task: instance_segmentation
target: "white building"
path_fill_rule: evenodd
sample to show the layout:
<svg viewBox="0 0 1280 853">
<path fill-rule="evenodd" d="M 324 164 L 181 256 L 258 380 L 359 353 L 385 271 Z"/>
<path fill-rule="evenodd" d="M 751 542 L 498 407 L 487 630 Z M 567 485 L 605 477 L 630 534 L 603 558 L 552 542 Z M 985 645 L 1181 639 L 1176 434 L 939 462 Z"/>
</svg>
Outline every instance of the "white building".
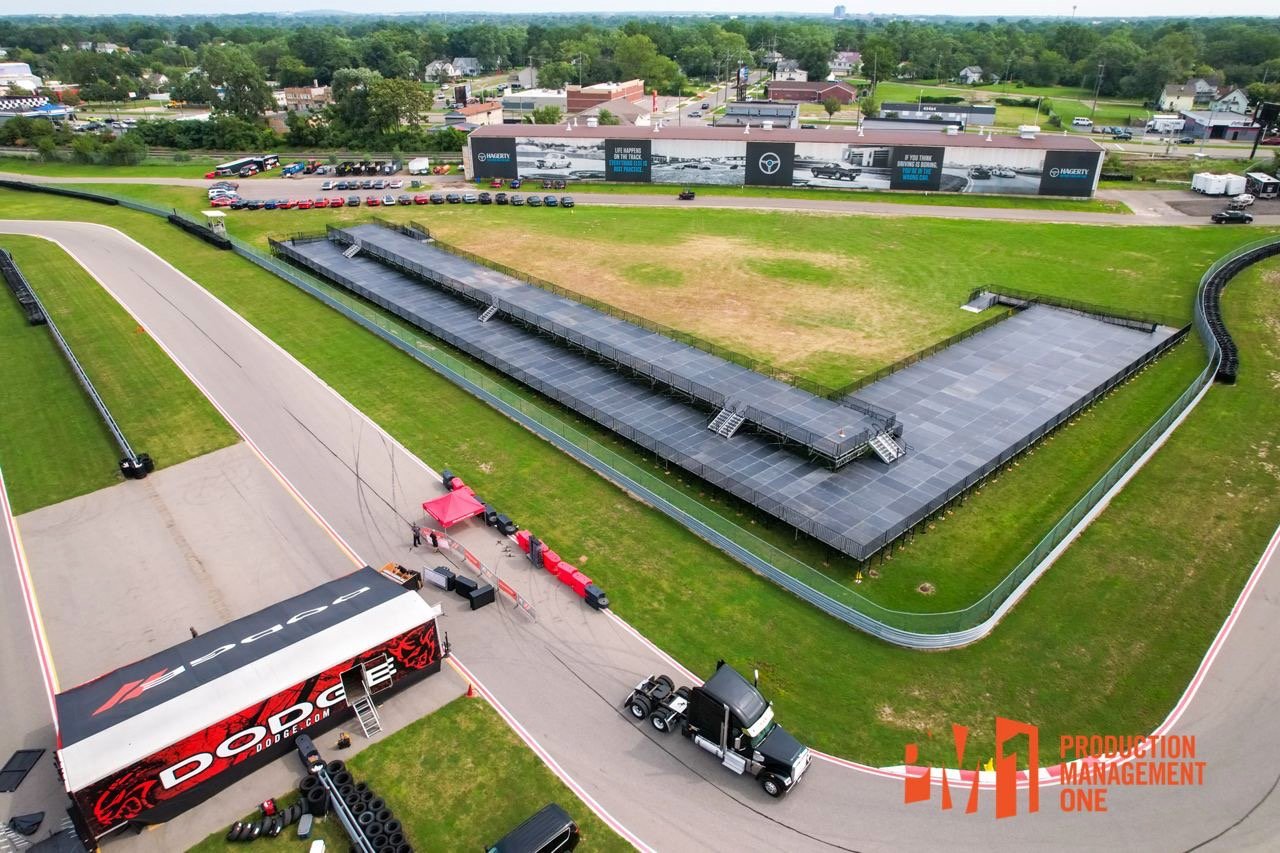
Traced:
<svg viewBox="0 0 1280 853">
<path fill-rule="evenodd" d="M 861 59 L 860 52 L 854 51 L 840 51 L 835 54 L 829 63 L 832 74 L 836 77 L 846 77 L 856 75 L 861 71 Z"/>
<path fill-rule="evenodd" d="M 984 76 L 984 72 L 980 66 L 968 66 L 960 70 L 957 76 L 959 82 L 966 84 L 977 84 L 982 82 Z"/>
<path fill-rule="evenodd" d="M 778 62 L 773 77 L 774 80 L 792 82 L 807 82 L 808 78 L 808 72 L 800 68 L 797 60 L 784 59 Z"/>
<path fill-rule="evenodd" d="M 42 86 L 42 79 L 32 74 L 29 63 L 0 63 L 0 94 L 6 93 L 12 86 L 34 93 Z"/>
<path fill-rule="evenodd" d="M 434 60 L 424 68 L 424 80 L 429 81 L 438 81 L 443 79 L 447 79 L 451 80 L 461 76 L 453 64 L 446 60 Z"/>
<path fill-rule="evenodd" d="M 1248 113 L 1249 102 L 1247 94 L 1239 88 L 1219 89 L 1218 97 L 1210 102 L 1210 111 L 1220 111 L 1241 114 Z"/>
<path fill-rule="evenodd" d="M 455 57 L 452 61 L 452 65 L 458 75 L 466 77 L 478 76 L 482 71 L 481 65 L 478 59 L 474 57 Z"/>
</svg>

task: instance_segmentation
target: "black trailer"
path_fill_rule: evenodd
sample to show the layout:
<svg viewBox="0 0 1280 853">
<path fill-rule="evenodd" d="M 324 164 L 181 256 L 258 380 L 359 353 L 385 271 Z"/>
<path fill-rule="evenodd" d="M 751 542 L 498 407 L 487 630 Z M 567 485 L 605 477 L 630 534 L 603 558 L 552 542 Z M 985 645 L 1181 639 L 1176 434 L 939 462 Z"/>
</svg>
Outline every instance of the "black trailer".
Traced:
<svg viewBox="0 0 1280 853">
<path fill-rule="evenodd" d="M 653 675 L 635 687 L 624 704 L 635 720 L 648 720 L 657 731 L 667 733 L 677 728 L 698 746 L 720 759 L 723 766 L 738 774 L 748 773 L 757 778 L 765 792 L 772 797 L 781 797 L 797 784 L 811 762 L 811 752 L 773 719 L 772 703 L 765 700 L 755 685 L 721 660 L 713 677 L 699 687 L 676 687 L 667 675 Z"/>
</svg>

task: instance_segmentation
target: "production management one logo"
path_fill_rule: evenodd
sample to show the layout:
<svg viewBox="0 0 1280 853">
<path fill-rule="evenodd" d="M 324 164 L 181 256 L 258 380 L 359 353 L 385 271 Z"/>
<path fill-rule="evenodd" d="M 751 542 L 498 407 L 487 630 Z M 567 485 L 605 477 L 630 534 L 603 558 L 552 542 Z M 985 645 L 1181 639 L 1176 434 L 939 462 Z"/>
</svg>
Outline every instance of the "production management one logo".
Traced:
<svg viewBox="0 0 1280 853">
<path fill-rule="evenodd" d="M 778 154 L 771 152 L 765 152 L 759 159 L 758 166 L 762 174 L 769 175 L 777 174 L 783 164 Z"/>
<path fill-rule="evenodd" d="M 1083 179 L 1088 178 L 1090 173 L 1088 168 L 1068 168 L 1052 167 L 1049 172 L 1050 178 Z"/>
<path fill-rule="evenodd" d="M 1171 787 L 1203 785 L 1206 762 L 1197 758 L 1195 735 L 1093 735 L 1061 735 L 1059 747 L 1059 806 L 1063 812 L 1107 812 L 1107 794 L 1111 787 Z M 1015 817 L 1018 807 L 1019 751 L 1006 749 L 1013 739 L 1025 736 L 1027 810 L 1031 813 L 1039 812 L 1039 727 L 1023 722 L 997 717 L 995 721 L 996 755 L 984 764 L 976 762 L 975 770 L 994 770 L 996 778 L 995 818 Z M 918 766 L 918 744 L 906 744 L 903 758 L 907 767 L 904 784 L 904 804 L 930 801 L 932 794 L 933 769 L 931 765 Z M 968 727 L 952 724 L 957 767 L 963 768 Z M 964 813 L 976 813 L 979 801 L 979 773 L 973 772 Z M 940 774 L 942 810 L 954 807 L 948 774 L 943 770 Z"/>
</svg>

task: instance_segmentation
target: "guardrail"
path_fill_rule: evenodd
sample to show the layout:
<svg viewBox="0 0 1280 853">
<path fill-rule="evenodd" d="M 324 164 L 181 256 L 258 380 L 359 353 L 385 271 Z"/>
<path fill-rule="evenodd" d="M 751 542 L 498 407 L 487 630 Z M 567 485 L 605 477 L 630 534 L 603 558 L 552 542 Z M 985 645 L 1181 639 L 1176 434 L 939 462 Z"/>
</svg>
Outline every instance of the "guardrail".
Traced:
<svg viewBox="0 0 1280 853">
<path fill-rule="evenodd" d="M 34 289 L 8 253 L 4 251 L 3 264 L 5 268 L 5 276 L 16 275 L 26 287 L 32 304 L 53 336 L 54 340 L 86 394 L 106 425 L 122 454 L 118 464 L 122 475 L 130 479 L 142 479 L 155 468 L 150 455 L 136 453 L 96 388 Z"/>
<path fill-rule="evenodd" d="M 608 447 L 591 438 L 422 337 L 409 325 L 384 315 L 354 296 L 284 263 L 233 237 L 235 252 L 314 297 L 522 425 L 753 570 L 831 616 L 894 645 L 920 649 L 944 649 L 967 645 L 986 636 L 1051 564 L 1057 552 L 1071 540 L 1148 451 L 1160 442 L 1215 378 L 1223 361 L 1222 341 L 1230 339 L 1224 327 L 1213 328 L 1206 317 L 1227 281 L 1244 267 L 1280 252 L 1280 238 L 1265 239 L 1240 247 L 1214 263 L 1204 274 L 1196 293 L 1192 324 L 1207 352 L 1207 366 L 1148 429 L 992 590 L 968 607 L 947 612 L 925 613 L 898 611 L 880 605 L 745 530 Z M 121 198 L 119 202 L 132 208 L 165 216 L 170 212 Z"/>
<path fill-rule="evenodd" d="M 36 299 L 26 279 L 8 251 L 0 249 L 0 273 L 4 278 L 7 285 L 14 294 L 22 309 L 29 325 L 40 325 L 47 322 L 47 318 L 42 308 Z"/>
</svg>

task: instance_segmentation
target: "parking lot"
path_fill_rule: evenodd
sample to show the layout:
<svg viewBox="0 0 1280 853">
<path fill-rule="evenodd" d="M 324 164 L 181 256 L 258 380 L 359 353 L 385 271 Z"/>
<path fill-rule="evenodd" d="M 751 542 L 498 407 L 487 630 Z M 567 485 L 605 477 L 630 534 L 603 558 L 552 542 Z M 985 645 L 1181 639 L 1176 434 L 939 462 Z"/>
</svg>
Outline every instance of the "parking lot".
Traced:
<svg viewBox="0 0 1280 853">
<path fill-rule="evenodd" d="M 1188 191 L 1184 198 L 1167 201 L 1170 206 L 1187 215 L 1208 217 L 1213 213 L 1220 211 L 1227 207 L 1229 198 L 1224 196 L 1206 196 Z M 1280 215 L 1280 199 L 1258 199 L 1246 210 L 1255 217 L 1266 215 Z"/>
</svg>

